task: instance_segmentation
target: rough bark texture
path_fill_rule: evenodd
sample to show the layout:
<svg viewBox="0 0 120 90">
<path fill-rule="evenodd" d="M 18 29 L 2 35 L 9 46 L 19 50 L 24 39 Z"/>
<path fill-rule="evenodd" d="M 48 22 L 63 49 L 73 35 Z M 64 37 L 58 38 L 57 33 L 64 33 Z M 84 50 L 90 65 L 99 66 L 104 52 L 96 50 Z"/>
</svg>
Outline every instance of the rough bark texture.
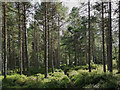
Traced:
<svg viewBox="0 0 120 90">
<path fill-rule="evenodd" d="M 22 63 L 22 32 L 21 25 L 21 21 L 20 17 L 21 19 L 20 12 L 20 3 L 18 3 L 18 16 L 19 22 L 18 20 L 19 33 L 19 42 L 20 40 L 19 44 L 20 42 L 19 50 L 20 50 L 19 54 L 19 58 L 20 60 L 19 59 L 20 63 L 20 75 L 22 75 L 22 68 L 23 70 Z"/>
<path fill-rule="evenodd" d="M 24 20 L 23 18 L 22 25 L 22 55 L 23 67 L 23 73 L 25 73 L 25 42 L 24 44 L 25 40 L 24 38 L 25 38 L 24 32 L 25 34 L 24 27 Z"/>
<path fill-rule="evenodd" d="M 119 59 L 118 68 L 118 72 L 120 72 L 120 0 L 119 2 Z"/>
<path fill-rule="evenodd" d="M 47 5 L 45 1 L 45 32 L 44 36 L 45 34 L 44 39 L 44 55 L 45 67 L 45 78 L 47 78 L 48 74 L 48 66 L 47 53 L 47 13 L 46 8 L 47 10 Z"/>
<path fill-rule="evenodd" d="M 51 36 L 51 63 L 52 69 L 52 73 L 54 73 L 54 66 L 53 57 L 54 59 L 53 54 L 54 56 L 53 47 L 53 9 L 52 11 L 52 23 Z"/>
<path fill-rule="evenodd" d="M 102 44 L 103 48 L 103 69 L 105 73 L 106 71 L 106 67 L 105 56 L 105 52 L 104 39 L 104 3 L 102 1 L 102 42 L 103 46 Z"/>
<path fill-rule="evenodd" d="M 90 0 L 89 0 L 88 5 L 88 24 L 89 36 L 89 41 L 88 39 L 89 45 L 88 56 L 89 60 L 88 58 L 89 62 L 88 60 L 89 69 L 89 72 L 91 72 L 91 66 L 90 65 L 91 59 L 90 46 Z"/>
<path fill-rule="evenodd" d="M 0 70 L 2 74 L 2 3 L 0 1 Z"/>
<path fill-rule="evenodd" d="M 26 23 L 26 4 L 24 2 L 24 25 L 25 37 L 25 54 L 27 65 L 27 76 L 31 75 L 30 74 L 29 65 L 29 61 L 28 48 L 28 43 L 27 36 L 28 38 L 27 34 Z"/>
<path fill-rule="evenodd" d="M 57 55 L 58 53 L 57 57 L 58 56 L 57 58 L 58 62 L 58 68 L 60 68 L 60 19 L 58 15 L 58 50 L 56 51 L 58 51 Z"/>
<path fill-rule="evenodd" d="M 4 11 L 3 9 L 4 13 L 4 80 L 7 76 L 7 24 L 6 11 L 6 2 L 2 3 L 4 4 L 3 7 Z"/>
<path fill-rule="evenodd" d="M 109 3 L 109 50 L 110 48 L 109 54 L 110 58 L 109 59 L 110 66 L 109 71 L 112 72 L 112 28 L 111 24 L 112 26 L 111 19 L 111 0 Z"/>
</svg>

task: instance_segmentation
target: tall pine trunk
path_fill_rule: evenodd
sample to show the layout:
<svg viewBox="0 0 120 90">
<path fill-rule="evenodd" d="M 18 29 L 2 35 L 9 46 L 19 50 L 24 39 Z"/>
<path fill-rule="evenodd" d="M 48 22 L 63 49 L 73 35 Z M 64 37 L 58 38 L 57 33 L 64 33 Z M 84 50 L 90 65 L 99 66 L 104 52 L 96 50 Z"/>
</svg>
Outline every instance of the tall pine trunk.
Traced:
<svg viewBox="0 0 120 90">
<path fill-rule="evenodd" d="M 6 79 L 7 75 L 7 24 L 6 11 L 6 2 L 3 3 L 3 7 L 4 11 L 3 9 L 4 13 L 4 79 Z"/>
<path fill-rule="evenodd" d="M 102 2 L 102 42 L 103 46 L 102 44 L 103 48 L 103 69 L 105 73 L 106 71 L 106 67 L 105 56 L 105 52 L 104 39 L 104 2 Z"/>
<path fill-rule="evenodd" d="M 60 68 L 60 19 L 58 15 L 58 48 L 57 52 L 58 51 L 57 55 L 58 57 L 57 56 L 58 64 L 58 68 Z"/>
<path fill-rule="evenodd" d="M 0 1 L 0 69 L 2 75 L 2 3 Z"/>
<path fill-rule="evenodd" d="M 25 40 L 25 38 L 24 40 L 25 36 L 24 32 L 25 34 L 24 27 L 24 19 L 23 17 L 22 24 L 22 56 L 23 68 L 23 73 L 25 73 L 25 42 L 24 44 Z"/>
<path fill-rule="evenodd" d="M 18 3 L 18 20 L 19 18 L 18 22 L 19 34 L 19 40 L 20 44 L 19 49 L 20 50 L 19 55 L 19 57 L 20 61 L 19 59 L 20 63 L 20 75 L 22 75 L 22 68 L 23 70 L 22 63 L 22 32 L 21 25 L 21 21 L 20 17 L 21 19 L 20 12 L 20 3 Z"/>
<path fill-rule="evenodd" d="M 109 65 L 109 71 L 112 72 L 112 28 L 111 24 L 112 26 L 111 19 L 111 0 L 109 2 L 109 51 L 110 49 L 109 53 L 109 57 L 110 55 L 109 59 L 109 63 L 110 67 Z"/>
<path fill-rule="evenodd" d="M 44 12 L 45 16 L 45 29 L 44 34 L 45 32 L 44 37 L 44 55 L 45 67 L 45 78 L 47 78 L 48 74 L 48 66 L 47 53 L 47 10 L 46 12 L 47 8 L 47 5 L 45 1 L 44 5 L 45 3 L 45 14 Z"/>
<path fill-rule="evenodd" d="M 53 19 L 54 21 L 53 16 L 53 9 L 52 12 L 52 23 L 51 36 L 51 63 L 52 69 L 52 73 L 54 73 L 54 60 L 53 62 L 54 58 L 53 45 Z"/>
<path fill-rule="evenodd" d="M 29 61 L 28 48 L 28 43 L 27 36 L 28 38 L 27 34 L 26 23 L 26 4 L 24 2 L 24 25 L 25 37 L 25 54 L 27 65 L 27 76 L 31 75 L 30 74 L 29 65 Z"/>
<path fill-rule="evenodd" d="M 89 40 L 88 41 L 89 45 L 88 56 L 89 60 L 88 58 L 89 62 L 88 60 L 89 69 L 89 72 L 91 72 L 91 66 L 90 65 L 91 59 L 90 46 L 90 37 L 91 39 L 90 34 L 90 0 L 88 2 L 88 24 L 89 36 Z"/>
<path fill-rule="evenodd" d="M 119 2 L 119 56 L 118 69 L 119 74 L 120 72 L 120 0 Z"/>
</svg>

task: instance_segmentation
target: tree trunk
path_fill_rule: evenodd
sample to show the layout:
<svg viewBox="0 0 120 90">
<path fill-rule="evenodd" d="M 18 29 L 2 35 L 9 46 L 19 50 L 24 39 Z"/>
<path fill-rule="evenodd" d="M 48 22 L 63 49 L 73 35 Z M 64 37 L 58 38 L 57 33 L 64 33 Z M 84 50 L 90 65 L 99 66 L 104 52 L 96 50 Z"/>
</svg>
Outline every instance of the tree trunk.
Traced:
<svg viewBox="0 0 120 90">
<path fill-rule="evenodd" d="M 120 72 L 120 0 L 119 2 L 119 57 L 118 68 L 118 72 Z"/>
<path fill-rule="evenodd" d="M 102 44 L 103 48 L 103 69 L 105 73 L 106 71 L 106 67 L 105 56 L 105 52 L 104 39 L 104 2 L 102 2 L 102 40 L 103 44 L 102 42 L 103 46 Z"/>
<path fill-rule="evenodd" d="M 49 15 L 48 18 L 48 63 L 50 68 L 51 66 L 51 65 L 50 61 L 51 63 L 50 59 L 51 61 L 50 55 L 51 57 L 50 52 L 50 36 L 49 23 Z"/>
<path fill-rule="evenodd" d="M 0 1 L 0 69 L 2 75 L 2 3 Z"/>
<path fill-rule="evenodd" d="M 70 48 L 69 49 L 68 55 L 69 57 L 69 65 L 71 65 L 71 59 Z"/>
<path fill-rule="evenodd" d="M 8 66 L 11 71 L 12 64 L 11 61 L 11 39 L 10 41 L 11 30 L 9 30 L 8 35 L 8 45 L 9 57 L 8 56 L 9 59 L 8 60 L 9 66 Z"/>
<path fill-rule="evenodd" d="M 54 73 L 54 68 L 53 55 L 54 55 L 53 48 L 53 9 L 52 11 L 52 23 L 51 36 L 51 63 L 52 69 L 52 73 Z"/>
<path fill-rule="evenodd" d="M 80 50 L 78 56 L 79 60 L 77 61 L 79 61 L 79 65 L 82 65 L 83 64 L 82 59 L 82 52 L 81 54 L 82 50 L 82 49 L 81 45 L 82 46 L 80 41 Z"/>
<path fill-rule="evenodd" d="M 24 44 L 25 40 L 25 38 L 24 40 L 25 36 L 24 32 L 25 34 L 24 25 L 24 21 L 22 24 L 22 56 L 23 68 L 23 73 L 25 73 L 25 42 Z M 24 19 L 23 18 L 23 20 L 24 20 Z"/>
<path fill-rule="evenodd" d="M 110 48 L 109 57 L 110 55 L 109 59 L 110 67 L 109 69 L 111 73 L 112 71 L 112 28 L 111 23 L 112 25 L 111 20 L 111 0 L 110 0 L 109 5 L 109 50 Z"/>
<path fill-rule="evenodd" d="M 44 39 L 44 55 L 45 67 L 45 78 L 47 78 L 48 74 L 48 66 L 47 53 L 47 10 L 46 12 L 47 8 L 47 5 L 45 1 L 45 32 L 44 36 L 45 34 Z"/>
<path fill-rule="evenodd" d="M 24 2 L 24 25 L 25 37 L 25 55 L 27 63 L 27 76 L 31 75 L 30 74 L 29 65 L 29 61 L 28 48 L 28 43 L 27 38 L 28 36 L 27 35 L 26 22 L 26 6 Z"/>
<path fill-rule="evenodd" d="M 22 75 L 22 68 L 23 70 L 22 63 L 22 35 L 21 22 L 20 17 L 21 19 L 20 12 L 20 3 L 18 3 L 18 18 L 19 16 L 18 20 L 19 19 L 18 23 L 19 33 L 19 39 L 20 43 L 19 50 L 20 50 L 19 55 L 19 57 L 20 61 L 19 59 L 20 63 L 20 75 Z"/>
<path fill-rule="evenodd" d="M 15 57 L 15 47 L 14 49 L 15 46 L 15 42 L 13 37 L 12 39 L 12 69 L 14 73 L 15 71 L 16 62 Z M 11 35 L 13 36 L 13 34 Z"/>
<path fill-rule="evenodd" d="M 77 66 L 77 53 L 76 46 L 77 48 L 76 41 L 76 35 L 75 37 L 76 34 L 74 32 L 74 45 L 75 57 L 75 66 Z"/>
<path fill-rule="evenodd" d="M 6 11 L 6 2 L 4 2 L 3 7 L 4 11 L 3 9 L 4 13 L 4 46 L 5 44 L 4 49 L 4 79 L 6 79 L 7 75 L 7 24 Z"/>
<path fill-rule="evenodd" d="M 88 51 L 87 40 L 87 35 L 85 31 L 86 38 L 85 45 L 85 52 L 86 64 L 88 64 L 88 53 L 87 55 Z"/>
<path fill-rule="evenodd" d="M 89 72 L 91 72 L 91 68 L 90 64 L 91 60 L 91 56 L 90 53 L 91 55 L 90 50 L 90 0 L 88 2 L 88 24 L 89 36 L 89 45 L 88 56 L 89 60 L 88 58 L 89 62 L 88 60 L 89 68 Z"/>
<path fill-rule="evenodd" d="M 58 68 L 60 68 L 60 19 L 58 15 L 58 50 L 56 51 L 58 51 L 57 55 L 58 53 L 57 57 L 58 56 L 57 58 L 58 62 Z"/>
</svg>

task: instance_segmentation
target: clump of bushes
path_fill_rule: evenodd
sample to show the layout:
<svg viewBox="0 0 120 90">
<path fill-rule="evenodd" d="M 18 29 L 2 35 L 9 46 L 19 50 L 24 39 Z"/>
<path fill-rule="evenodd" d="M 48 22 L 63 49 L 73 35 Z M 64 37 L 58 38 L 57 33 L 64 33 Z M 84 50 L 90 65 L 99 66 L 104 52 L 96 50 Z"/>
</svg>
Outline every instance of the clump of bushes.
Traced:
<svg viewBox="0 0 120 90">
<path fill-rule="evenodd" d="M 70 72 L 69 75 L 70 77 L 73 82 L 74 82 L 75 86 L 75 87 L 80 88 L 120 88 L 119 84 L 120 84 L 117 78 L 117 77 L 112 74 L 108 73 L 104 73 L 100 74 L 99 72 L 99 74 L 96 72 L 90 72 L 92 73 L 86 72 L 76 72 L 78 74 L 72 74 L 72 72 L 74 72 L 76 71 L 71 71 L 71 74 Z M 120 76 L 119 77 L 120 79 Z"/>
<path fill-rule="evenodd" d="M 13 75 L 8 75 L 7 78 L 2 80 L 3 82 L 3 88 L 66 88 L 71 86 L 70 83 L 70 79 L 66 76 L 68 75 L 65 75 L 63 71 L 59 69 L 54 73 L 49 73 L 48 78 L 44 78 L 44 74 L 40 74 L 40 73 L 33 75 L 35 76 L 30 76 L 28 77 L 24 75 L 15 74 Z"/>
</svg>

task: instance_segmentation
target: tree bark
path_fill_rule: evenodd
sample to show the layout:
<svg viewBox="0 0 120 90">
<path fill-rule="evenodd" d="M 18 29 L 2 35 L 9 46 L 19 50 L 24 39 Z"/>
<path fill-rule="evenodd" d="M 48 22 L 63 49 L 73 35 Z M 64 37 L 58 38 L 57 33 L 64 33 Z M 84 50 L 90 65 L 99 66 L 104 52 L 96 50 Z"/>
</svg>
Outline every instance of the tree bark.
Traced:
<svg viewBox="0 0 120 90">
<path fill-rule="evenodd" d="M 90 46 L 90 37 L 91 39 L 90 34 L 90 0 L 88 2 L 88 24 L 89 36 L 89 41 L 88 39 L 89 45 L 88 56 L 89 60 L 88 58 L 89 62 L 88 60 L 89 68 L 89 72 L 91 72 L 91 66 L 90 65 L 91 59 Z"/>
<path fill-rule="evenodd" d="M 19 55 L 19 57 L 20 61 L 19 59 L 20 63 L 20 75 L 22 75 L 22 68 L 23 70 L 22 63 L 22 32 L 21 25 L 21 21 L 20 17 L 21 19 L 20 12 L 20 3 L 18 3 L 18 19 L 19 19 L 18 23 L 19 35 L 20 46 L 19 49 L 20 50 Z"/>
<path fill-rule="evenodd" d="M 87 55 L 88 51 L 87 40 L 87 35 L 85 31 L 86 40 L 85 43 L 85 52 L 86 64 L 88 64 L 88 53 Z"/>
<path fill-rule="evenodd" d="M 119 55 L 118 68 L 118 72 L 120 72 L 120 0 L 119 2 Z"/>
<path fill-rule="evenodd" d="M 103 69 L 105 73 L 106 71 L 106 67 L 105 56 L 105 52 L 104 39 L 104 2 L 102 2 L 102 42 L 103 46 L 102 44 L 103 48 Z"/>
<path fill-rule="evenodd" d="M 15 42 L 13 37 L 12 40 L 12 67 L 13 65 L 12 69 L 14 73 L 15 71 L 16 62 L 15 57 L 15 47 L 14 49 L 15 45 Z M 14 35 L 13 33 L 12 36 Z"/>
<path fill-rule="evenodd" d="M 53 9 L 52 11 L 52 23 L 51 36 L 51 63 L 52 69 L 52 73 L 54 73 L 54 64 L 53 60 L 54 56 L 52 55 L 54 55 L 53 46 Z"/>
<path fill-rule="evenodd" d="M 47 5 L 45 1 L 44 5 L 45 3 L 45 32 L 44 36 L 45 34 L 44 39 L 44 55 L 45 67 L 45 78 L 47 78 L 48 74 L 48 66 L 47 53 L 47 10 L 46 12 L 47 9 Z"/>
<path fill-rule="evenodd" d="M 25 40 L 25 36 L 24 32 L 25 34 L 24 25 L 24 20 L 23 18 L 22 25 L 22 56 L 23 68 L 23 73 L 25 73 L 25 42 L 24 44 Z"/>
<path fill-rule="evenodd" d="M 58 56 L 57 58 L 58 62 L 58 68 L 60 68 L 60 19 L 58 15 L 58 50 L 56 51 L 58 51 L 57 55 L 58 53 L 57 57 Z"/>
<path fill-rule="evenodd" d="M 3 9 L 4 13 L 4 46 L 5 44 L 4 49 L 4 79 L 6 79 L 7 75 L 7 24 L 6 11 L 6 4 L 8 3 L 4 2 L 3 5 L 3 7 L 4 11 Z"/>
<path fill-rule="evenodd" d="M 25 37 L 25 54 L 27 65 L 27 76 L 31 75 L 30 74 L 29 65 L 29 61 L 28 48 L 28 43 L 27 38 L 28 36 L 27 35 L 26 22 L 26 4 L 24 2 L 24 25 Z"/>
<path fill-rule="evenodd" d="M 110 59 L 109 57 L 110 68 L 109 69 L 111 73 L 112 71 L 112 28 L 111 24 L 112 26 L 111 19 L 111 0 L 110 0 L 109 5 L 109 46 L 110 52 L 109 53 Z"/>
<path fill-rule="evenodd" d="M 2 2 L 0 2 L 0 69 L 2 75 Z"/>
</svg>

